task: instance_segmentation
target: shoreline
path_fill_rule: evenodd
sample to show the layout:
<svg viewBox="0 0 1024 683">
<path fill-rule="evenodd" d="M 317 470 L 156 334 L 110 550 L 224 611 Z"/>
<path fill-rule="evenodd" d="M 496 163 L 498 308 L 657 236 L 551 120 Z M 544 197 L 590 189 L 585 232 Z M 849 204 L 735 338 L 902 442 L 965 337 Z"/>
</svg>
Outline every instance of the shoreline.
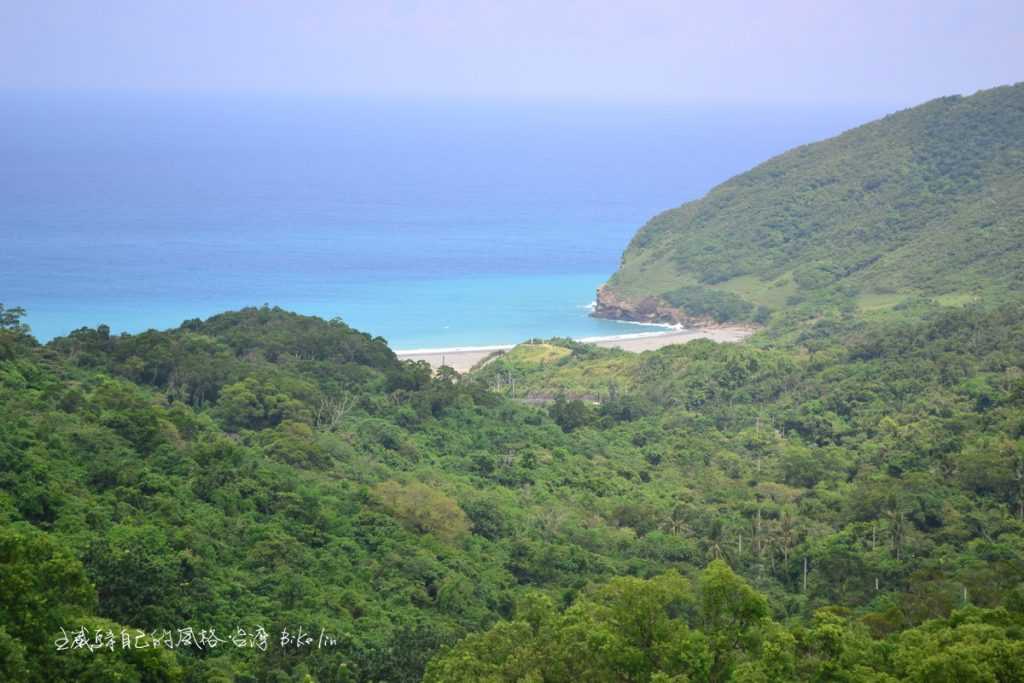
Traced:
<svg viewBox="0 0 1024 683">
<path fill-rule="evenodd" d="M 660 325 L 668 330 L 582 338 L 574 340 L 606 348 L 616 348 L 635 353 L 654 350 L 670 345 L 686 343 L 698 339 L 709 339 L 721 343 L 734 343 L 742 341 L 754 333 L 757 328 L 746 325 L 724 325 L 693 328 L 666 324 Z M 461 373 L 465 372 L 495 352 L 511 350 L 516 344 L 489 345 L 395 350 L 396 355 L 402 360 L 427 361 L 436 371 L 443 363 Z"/>
</svg>

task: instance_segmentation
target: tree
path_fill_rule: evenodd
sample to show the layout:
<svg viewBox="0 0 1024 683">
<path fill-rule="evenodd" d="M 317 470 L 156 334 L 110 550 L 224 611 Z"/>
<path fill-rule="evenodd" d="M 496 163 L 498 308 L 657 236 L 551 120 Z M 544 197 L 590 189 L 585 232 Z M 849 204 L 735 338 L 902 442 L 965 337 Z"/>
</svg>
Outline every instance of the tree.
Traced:
<svg viewBox="0 0 1024 683">
<path fill-rule="evenodd" d="M 468 518 L 455 501 L 439 491 L 421 482 L 402 484 L 396 481 L 386 481 L 376 486 L 373 491 L 381 503 L 392 515 L 406 523 L 419 532 L 432 533 L 443 539 L 452 541 L 468 533 L 470 526 Z"/>
<path fill-rule="evenodd" d="M 589 423 L 591 416 L 591 412 L 587 405 L 578 399 L 568 400 L 563 395 L 559 395 L 548 409 L 549 414 L 553 421 L 561 427 L 564 432 L 571 432 Z"/>
<path fill-rule="evenodd" d="M 708 680 L 717 681 L 727 680 L 734 664 L 741 651 L 754 649 L 757 632 L 762 620 L 768 616 L 768 606 L 766 598 L 755 590 L 744 580 L 735 574 L 723 560 L 713 560 L 702 573 L 698 585 L 700 616 L 702 629 L 709 639 L 713 660 Z"/>
<path fill-rule="evenodd" d="M 26 313 L 25 309 L 20 307 L 7 308 L 0 302 L 0 330 L 21 334 L 27 334 L 29 330 L 28 326 L 21 322 Z"/>
<path fill-rule="evenodd" d="M 17 347 L 24 342 L 30 331 L 28 326 L 21 322 L 21 318 L 25 316 L 25 309 L 19 307 L 7 308 L 0 303 L 0 360 L 13 358 Z"/>
</svg>

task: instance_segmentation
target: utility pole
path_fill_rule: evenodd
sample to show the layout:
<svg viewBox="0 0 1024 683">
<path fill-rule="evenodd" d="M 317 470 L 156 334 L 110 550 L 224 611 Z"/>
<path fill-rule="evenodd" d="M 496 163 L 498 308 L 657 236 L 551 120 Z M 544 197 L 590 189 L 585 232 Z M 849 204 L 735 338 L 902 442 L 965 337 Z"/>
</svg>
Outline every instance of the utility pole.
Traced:
<svg viewBox="0 0 1024 683">
<path fill-rule="evenodd" d="M 760 558 L 762 555 L 763 545 L 761 541 L 762 518 L 761 513 L 761 508 L 760 505 L 757 509 L 756 518 L 756 543 L 755 550 Z"/>
</svg>

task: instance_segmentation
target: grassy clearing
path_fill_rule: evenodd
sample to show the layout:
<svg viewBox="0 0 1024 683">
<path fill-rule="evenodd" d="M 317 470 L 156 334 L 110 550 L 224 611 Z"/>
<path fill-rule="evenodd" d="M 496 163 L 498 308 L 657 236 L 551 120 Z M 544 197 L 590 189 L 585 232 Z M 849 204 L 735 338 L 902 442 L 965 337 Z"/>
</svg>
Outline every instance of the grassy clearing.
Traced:
<svg viewBox="0 0 1024 683">
<path fill-rule="evenodd" d="M 797 289 L 788 273 L 770 282 L 763 280 L 754 275 L 739 276 L 713 286 L 715 288 L 734 293 L 755 304 L 765 306 L 771 309 L 777 309 L 783 307 L 788 297 L 796 293 Z"/>
<path fill-rule="evenodd" d="M 962 307 L 978 301 L 979 297 L 975 295 L 964 293 L 952 293 L 935 297 L 934 301 L 940 305 L 951 307 Z"/>
<path fill-rule="evenodd" d="M 571 354 L 570 350 L 566 348 L 544 343 L 538 344 L 521 344 L 510 350 L 506 355 L 506 359 L 512 362 L 526 365 L 537 364 L 553 363 Z"/>
<path fill-rule="evenodd" d="M 893 308 L 908 298 L 908 294 L 904 293 L 870 294 L 861 294 L 856 301 L 858 308 L 863 312 L 867 313 L 881 311 Z"/>
<path fill-rule="evenodd" d="M 672 260 L 658 260 L 644 264 L 639 264 L 634 268 L 620 270 L 614 277 L 611 282 L 616 292 L 627 297 L 642 297 L 665 292 L 684 286 L 696 284 L 697 280 L 691 275 L 679 272 Z"/>
</svg>

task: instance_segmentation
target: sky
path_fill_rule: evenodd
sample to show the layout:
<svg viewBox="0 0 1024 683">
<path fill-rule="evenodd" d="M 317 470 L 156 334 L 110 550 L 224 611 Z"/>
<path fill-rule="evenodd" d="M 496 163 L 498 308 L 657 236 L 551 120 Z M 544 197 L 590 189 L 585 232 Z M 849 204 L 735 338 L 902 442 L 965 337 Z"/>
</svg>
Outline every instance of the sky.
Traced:
<svg viewBox="0 0 1024 683">
<path fill-rule="evenodd" d="M 880 102 L 909 105 L 945 94 L 969 94 L 983 88 L 1024 80 L 1024 3 L 1020 0 L 753 1 L 586 0 L 404 1 L 378 0 L 0 0 L 0 90 L 81 90 L 301 94 L 419 98 L 688 103 L 850 104 Z"/>
</svg>

